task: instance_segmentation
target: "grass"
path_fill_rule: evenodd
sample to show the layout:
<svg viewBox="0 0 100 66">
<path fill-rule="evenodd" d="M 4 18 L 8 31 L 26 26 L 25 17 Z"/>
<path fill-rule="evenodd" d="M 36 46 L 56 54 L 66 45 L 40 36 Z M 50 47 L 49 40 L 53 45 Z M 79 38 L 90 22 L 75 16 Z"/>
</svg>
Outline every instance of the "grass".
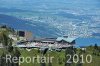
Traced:
<svg viewBox="0 0 100 66">
<path fill-rule="evenodd" d="M 45 56 L 47 57 L 49 53 L 50 57 L 54 57 L 53 61 L 52 66 L 64 66 L 65 62 L 64 64 L 65 58 L 65 51 L 58 52 L 54 51 L 51 51 L 47 52 Z M 92 56 L 93 60 L 92 58 L 92 63 L 86 63 L 86 62 L 81 65 L 84 66 L 99 66 L 100 64 L 100 56 L 96 56 L 92 54 L 92 50 L 87 50 L 87 52 L 82 54 L 84 55 L 84 61 L 87 54 L 93 55 Z M 33 57 L 34 56 L 39 55 L 41 54 L 37 52 L 39 51 L 35 49 L 32 49 L 32 50 L 28 52 L 27 50 L 24 49 L 20 50 L 22 55 L 22 56 L 26 57 L 27 56 Z M 40 64 L 35 62 L 36 63 L 28 63 L 30 64 L 24 63 L 20 65 L 22 66 L 40 66 Z M 46 63 L 46 66 L 48 66 L 48 63 Z M 57 60 L 60 59 L 60 61 Z M 76 63 L 75 66 L 77 66 Z M 61 62 L 60 64 L 58 63 Z M 77 51 L 77 53 L 78 53 L 78 52 Z"/>
<path fill-rule="evenodd" d="M 43 56 L 48 57 L 54 57 L 52 65 L 53 66 L 64 66 L 64 63 L 63 63 L 60 65 L 59 65 L 57 61 L 58 61 L 57 58 L 61 58 L 61 61 L 64 57 L 64 52 L 62 51 L 63 52 L 59 52 L 51 51 L 53 52 L 48 52 Z M 40 56 L 42 54 L 38 53 L 38 50 L 34 49 L 33 49 L 30 51 L 24 50 L 26 49 L 22 49 L 20 50 L 21 52 L 21 56 L 28 57 L 26 56 L 32 57 L 36 57 L 37 55 Z M 40 66 L 39 62 L 38 64 L 37 61 L 34 62 L 36 63 L 28 63 L 30 64 L 26 63 L 22 63 L 21 66 Z M 48 65 L 48 63 L 45 64 Z"/>
<path fill-rule="evenodd" d="M 49 57 L 54 57 L 52 64 L 52 66 L 64 66 L 65 62 L 64 63 L 65 59 L 65 51 L 58 52 L 54 51 L 48 51 L 44 56 L 48 57 L 51 56 Z M 100 56 L 97 56 L 92 54 L 92 50 L 91 49 L 87 49 L 86 53 L 82 53 L 84 56 L 84 61 L 87 54 L 93 55 L 92 56 L 93 60 L 92 58 L 92 63 L 86 63 L 86 62 L 81 65 L 84 66 L 100 66 Z M 25 57 L 29 56 L 27 57 L 36 57 L 37 55 L 41 56 L 41 55 L 38 51 L 37 49 L 32 49 L 31 51 L 27 51 L 27 50 L 23 48 L 19 48 L 19 50 L 21 54 L 21 56 Z M 32 63 L 27 63 L 25 62 L 20 64 L 20 66 L 40 66 L 40 63 L 37 63 L 36 59 L 34 63 L 30 62 Z M 3 52 L 3 49 L 0 49 L 0 57 Z M 46 63 L 46 66 L 48 66 L 48 63 Z M 77 66 L 77 64 L 72 65 L 75 66 Z M 77 55 L 79 52 L 80 51 L 77 51 Z M 49 53 L 49 56 L 48 55 Z M 59 59 L 59 60 L 58 61 L 58 59 Z"/>
</svg>

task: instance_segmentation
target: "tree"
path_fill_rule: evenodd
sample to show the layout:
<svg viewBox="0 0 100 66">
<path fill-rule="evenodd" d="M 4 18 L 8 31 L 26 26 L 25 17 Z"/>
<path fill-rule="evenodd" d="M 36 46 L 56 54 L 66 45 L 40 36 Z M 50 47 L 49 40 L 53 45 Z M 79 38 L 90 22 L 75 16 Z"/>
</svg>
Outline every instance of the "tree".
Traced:
<svg viewBox="0 0 100 66">
<path fill-rule="evenodd" d="M 95 44 L 94 48 L 98 50 L 98 46 L 99 45 Z"/>
<path fill-rule="evenodd" d="M 19 60 L 19 58 L 21 54 L 19 50 L 17 49 L 19 48 L 14 48 L 13 53 L 14 51 L 13 55 L 14 53 L 13 57 L 17 57 Z M 13 66 L 19 66 L 19 62 L 17 63 L 13 63 Z"/>
<path fill-rule="evenodd" d="M 0 66 L 6 66 L 5 57 L 6 54 L 3 52 L 0 59 Z"/>
<path fill-rule="evenodd" d="M 8 46 L 9 40 L 8 42 L 9 38 L 6 33 L 3 32 L 1 35 L 2 35 L 1 41 L 2 41 L 4 47 Z"/>
<path fill-rule="evenodd" d="M 12 45 L 12 40 L 13 39 L 9 38 L 8 33 L 7 31 L 2 31 L 0 34 L 0 43 L 2 43 L 4 48 L 3 47 L 3 51 L 0 61 L 0 66 L 19 66 L 19 63 L 10 63 L 9 61 L 7 64 L 5 58 L 7 54 L 10 54 L 12 58 L 14 57 L 18 57 L 18 59 L 20 55 L 21 55 L 17 48 L 14 48 Z"/>
<path fill-rule="evenodd" d="M 74 54 L 74 50 L 73 46 L 71 47 L 66 48 L 65 53 L 65 66 L 73 66 L 73 59 L 74 58 L 72 58 Z M 69 56 L 67 56 L 68 54 L 71 55 L 71 59 L 70 62 L 72 62 L 72 63 L 67 63 L 67 61 L 69 58 Z"/>
</svg>

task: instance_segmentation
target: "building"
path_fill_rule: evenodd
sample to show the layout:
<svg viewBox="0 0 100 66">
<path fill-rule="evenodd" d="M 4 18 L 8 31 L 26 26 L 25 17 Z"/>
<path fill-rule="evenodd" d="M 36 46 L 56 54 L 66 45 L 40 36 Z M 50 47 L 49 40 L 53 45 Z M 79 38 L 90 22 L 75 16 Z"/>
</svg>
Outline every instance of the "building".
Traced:
<svg viewBox="0 0 100 66">
<path fill-rule="evenodd" d="M 75 38 L 63 37 L 59 37 L 57 38 L 37 38 L 31 41 L 27 41 L 23 42 L 23 44 L 19 42 L 17 46 L 19 47 L 23 47 L 26 48 L 24 47 L 29 48 L 27 47 L 36 48 L 43 48 L 56 49 L 64 49 L 68 47 L 76 45 L 75 44 Z"/>
<path fill-rule="evenodd" d="M 17 31 L 17 34 L 20 40 L 32 40 L 33 38 L 32 32 L 26 31 Z"/>
</svg>

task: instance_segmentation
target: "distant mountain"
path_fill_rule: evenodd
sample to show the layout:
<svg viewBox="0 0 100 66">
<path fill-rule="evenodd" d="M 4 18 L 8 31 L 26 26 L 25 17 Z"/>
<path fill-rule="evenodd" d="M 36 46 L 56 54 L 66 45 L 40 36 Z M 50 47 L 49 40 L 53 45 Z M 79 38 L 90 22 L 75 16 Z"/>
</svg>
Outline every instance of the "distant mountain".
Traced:
<svg viewBox="0 0 100 66">
<path fill-rule="evenodd" d="M 30 10 L 39 9 L 37 10 L 46 8 L 49 9 L 78 9 L 79 7 L 79 11 L 81 9 L 86 9 L 86 10 L 90 9 L 94 10 L 95 8 L 99 8 L 100 7 L 99 4 L 100 6 L 100 1 L 98 0 L 0 0 L 0 7 L 6 7 L 10 8 L 8 7 L 13 8 L 17 8 Z"/>
</svg>

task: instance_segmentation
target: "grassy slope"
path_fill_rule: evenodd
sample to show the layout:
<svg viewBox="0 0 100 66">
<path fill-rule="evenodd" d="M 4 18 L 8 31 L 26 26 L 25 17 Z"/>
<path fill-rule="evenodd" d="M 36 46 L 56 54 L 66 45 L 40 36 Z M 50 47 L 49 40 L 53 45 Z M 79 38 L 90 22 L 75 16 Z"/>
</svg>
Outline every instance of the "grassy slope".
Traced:
<svg viewBox="0 0 100 66">
<path fill-rule="evenodd" d="M 84 66 L 100 66 L 100 56 L 97 56 L 92 54 L 93 52 L 93 48 L 89 48 L 88 46 L 86 53 L 84 53 L 84 56 L 88 55 L 86 54 L 91 54 L 92 56 L 92 63 L 86 63 L 82 65 Z"/>
<path fill-rule="evenodd" d="M 55 66 L 65 66 L 63 65 L 64 63 L 60 65 L 57 63 L 57 59 L 55 58 L 61 57 L 59 58 L 64 58 L 64 52 L 62 51 L 61 53 L 57 52 L 46 52 L 48 53 L 44 56 L 49 57 L 50 55 L 50 57 L 54 57 L 52 65 Z M 26 49 L 22 49 L 21 52 L 22 56 L 27 57 L 25 56 L 35 57 L 33 56 L 37 57 L 36 56 L 41 54 L 37 52 L 39 51 L 35 49 L 36 50 L 32 49 L 30 52 L 26 51 L 24 50 Z M 30 64 L 24 63 L 20 65 L 22 66 L 40 66 L 40 64 L 36 62 L 34 63 L 28 63 Z M 48 65 L 48 64 L 49 63 L 45 64 Z M 49 53 L 49 56 L 48 55 Z"/>
<path fill-rule="evenodd" d="M 54 57 L 53 61 L 52 66 L 64 66 L 64 61 L 63 61 L 65 56 L 64 51 L 60 52 L 57 52 L 53 51 L 51 52 L 47 52 L 45 56 L 48 56 L 49 53 L 50 57 Z M 100 66 L 100 56 L 98 56 L 92 55 L 92 50 L 88 49 L 86 53 L 82 53 L 84 54 L 84 58 L 85 60 L 85 56 L 88 54 L 91 54 L 93 58 L 93 62 L 91 63 L 84 63 L 83 66 Z M 21 53 L 21 56 L 27 57 L 27 56 L 31 57 L 35 56 L 35 58 L 38 54 L 39 55 L 41 54 L 37 52 L 39 51 L 35 49 L 30 50 L 32 51 L 28 51 L 25 49 L 19 49 Z M 40 66 L 40 64 L 36 62 L 34 63 L 23 63 L 19 66 Z M 60 59 L 62 63 L 60 64 L 56 61 L 58 61 L 57 58 L 61 58 Z M 3 49 L 0 49 L 0 56 L 2 53 Z M 45 65 L 48 66 L 48 63 Z"/>
<path fill-rule="evenodd" d="M 64 61 L 63 60 L 65 56 L 64 51 L 60 52 L 57 52 L 54 51 L 50 52 L 46 52 L 48 53 L 44 56 L 48 56 L 49 53 L 50 55 L 50 57 L 54 57 L 53 61 L 52 66 L 64 66 Z M 85 59 L 85 57 L 87 54 L 91 54 L 92 56 L 93 58 L 93 59 L 92 63 L 84 63 L 83 66 L 99 66 L 100 64 L 100 56 L 97 56 L 93 55 L 91 53 L 93 52 L 90 50 L 89 50 L 85 53 L 83 53 L 84 57 L 84 61 Z M 27 56 L 34 57 L 32 56 L 40 55 L 37 50 L 32 49 L 30 52 L 26 51 L 27 50 L 23 49 L 21 51 L 22 56 L 26 57 Z M 35 62 L 34 64 L 32 63 L 28 63 L 30 64 L 24 63 L 20 65 L 22 66 L 39 66 L 41 65 Z M 57 61 L 59 60 L 57 60 L 59 57 L 62 63 L 60 65 Z M 49 65 L 47 64 L 46 64 L 47 66 Z"/>
</svg>

